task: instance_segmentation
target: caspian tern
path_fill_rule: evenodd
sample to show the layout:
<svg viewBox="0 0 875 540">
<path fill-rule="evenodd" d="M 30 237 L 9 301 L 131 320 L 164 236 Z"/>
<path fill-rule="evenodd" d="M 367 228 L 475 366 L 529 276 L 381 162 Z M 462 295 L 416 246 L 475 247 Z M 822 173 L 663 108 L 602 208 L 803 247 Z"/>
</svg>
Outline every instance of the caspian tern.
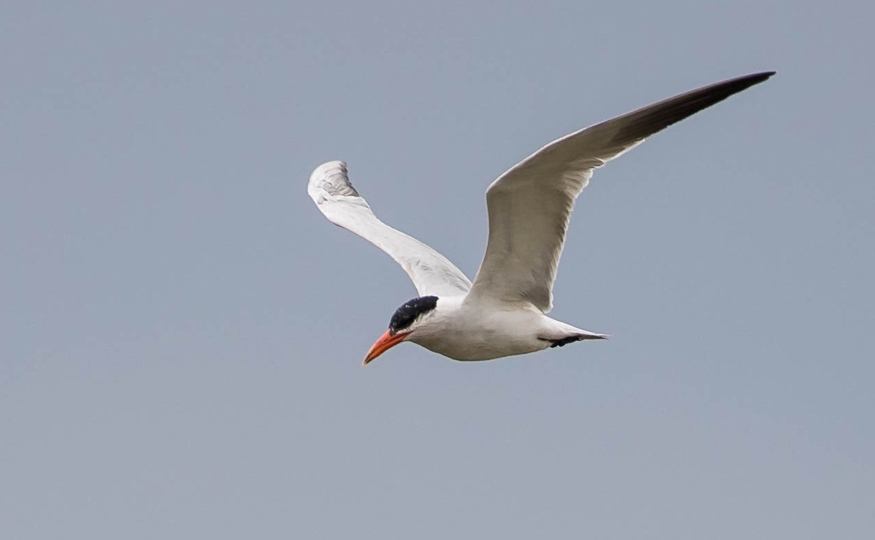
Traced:
<svg viewBox="0 0 875 540">
<path fill-rule="evenodd" d="M 588 183 L 594 170 L 643 142 L 650 135 L 773 76 L 774 72 L 761 72 L 717 83 L 673 97 L 581 130 L 550 143 L 504 173 L 486 189 L 489 229 L 485 256 L 473 283 L 449 260 L 425 244 L 379 221 L 348 179 L 346 163 L 334 160 L 317 167 L 309 179 L 308 193 L 327 219 L 375 244 L 400 264 L 413 282 L 419 296 L 403 304 L 392 315 L 388 329 L 367 352 L 363 366 L 401 342 L 410 341 L 455 360 L 474 361 L 524 354 L 583 340 L 603 339 L 608 336 L 584 330 L 545 316 L 552 308 L 552 290 L 570 216 L 576 199 Z"/>
</svg>

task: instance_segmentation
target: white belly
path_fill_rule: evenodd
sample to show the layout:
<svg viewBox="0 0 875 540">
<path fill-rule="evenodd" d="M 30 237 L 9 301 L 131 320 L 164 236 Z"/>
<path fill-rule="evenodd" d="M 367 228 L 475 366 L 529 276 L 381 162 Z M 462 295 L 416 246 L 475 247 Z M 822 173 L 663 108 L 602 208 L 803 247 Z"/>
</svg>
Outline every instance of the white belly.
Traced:
<svg viewBox="0 0 875 540">
<path fill-rule="evenodd" d="M 535 310 L 493 310 L 472 312 L 461 308 L 431 332 L 421 333 L 415 331 L 410 340 L 432 351 L 456 360 L 465 361 L 489 360 L 507 356 L 524 354 L 542 350 L 550 346 L 552 342 L 538 338 L 552 334 L 552 328 L 545 327 L 545 322 L 556 322 Z"/>
</svg>

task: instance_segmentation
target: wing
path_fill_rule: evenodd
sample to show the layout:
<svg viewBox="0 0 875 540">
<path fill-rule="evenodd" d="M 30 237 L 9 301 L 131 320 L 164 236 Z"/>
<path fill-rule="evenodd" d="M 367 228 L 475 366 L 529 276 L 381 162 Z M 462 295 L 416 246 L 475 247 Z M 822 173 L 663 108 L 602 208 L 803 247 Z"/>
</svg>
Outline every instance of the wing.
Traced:
<svg viewBox="0 0 875 540">
<path fill-rule="evenodd" d="M 571 211 L 576 198 L 587 184 L 595 169 L 639 144 L 647 137 L 691 115 L 751 86 L 767 80 L 775 72 L 766 72 L 745 76 L 710 85 L 654 104 L 574 133 L 550 143 L 499 177 L 487 190 L 489 233 L 486 253 L 467 301 L 511 303 L 529 303 L 546 313 L 552 308 L 552 289 Z"/>
<path fill-rule="evenodd" d="M 320 166 L 311 174 L 307 191 L 320 210 L 331 222 L 356 234 L 376 245 L 394 259 L 410 277 L 420 295 L 455 296 L 467 293 L 472 283 L 459 269 L 443 256 L 425 244 L 385 224 L 376 217 L 365 200 L 353 187 L 348 178 L 346 164 L 341 161 L 331 161 Z"/>
</svg>

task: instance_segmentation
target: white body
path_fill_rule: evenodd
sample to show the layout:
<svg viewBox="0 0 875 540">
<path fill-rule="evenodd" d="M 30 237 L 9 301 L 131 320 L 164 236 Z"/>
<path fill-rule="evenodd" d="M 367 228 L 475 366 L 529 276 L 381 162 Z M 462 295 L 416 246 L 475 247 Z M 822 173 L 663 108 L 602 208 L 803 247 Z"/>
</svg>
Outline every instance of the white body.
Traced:
<svg viewBox="0 0 875 540">
<path fill-rule="evenodd" d="M 311 197 L 328 220 L 367 239 L 395 259 L 410 276 L 420 296 L 438 296 L 436 307 L 420 313 L 402 329 L 393 328 L 374 346 L 365 363 L 405 339 L 456 360 L 483 360 L 528 353 L 580 340 L 606 337 L 546 317 L 552 306 L 552 289 L 574 202 L 589 181 L 595 169 L 643 142 L 645 137 L 772 76 L 773 71 L 739 77 L 679 95 L 579 131 L 548 144 L 500 176 L 487 190 L 489 237 L 483 261 L 473 283 L 447 259 L 427 245 L 381 222 L 348 180 L 346 164 L 337 160 L 320 165 L 312 174 L 307 188 Z"/>
<path fill-rule="evenodd" d="M 564 339 L 573 335 L 589 335 L 593 339 L 606 337 L 576 328 L 551 318 L 532 306 L 497 305 L 489 306 L 474 302 L 465 302 L 465 296 L 440 297 L 433 313 L 427 314 L 424 323 L 417 327 L 408 340 L 452 359 L 465 361 L 486 360 L 540 351 L 553 345 L 553 341 Z"/>
</svg>

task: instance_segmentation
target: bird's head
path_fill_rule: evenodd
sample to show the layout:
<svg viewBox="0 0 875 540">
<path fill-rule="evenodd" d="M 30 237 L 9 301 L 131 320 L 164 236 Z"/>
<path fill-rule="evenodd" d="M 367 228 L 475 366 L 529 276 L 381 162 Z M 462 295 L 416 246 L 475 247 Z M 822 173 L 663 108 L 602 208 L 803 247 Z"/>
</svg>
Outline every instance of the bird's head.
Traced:
<svg viewBox="0 0 875 540">
<path fill-rule="evenodd" d="M 362 363 L 366 365 L 392 347 L 406 340 L 434 316 L 438 300 L 437 296 L 421 296 L 413 299 L 405 303 L 396 310 L 391 319 L 387 331 L 373 344 Z"/>
</svg>

